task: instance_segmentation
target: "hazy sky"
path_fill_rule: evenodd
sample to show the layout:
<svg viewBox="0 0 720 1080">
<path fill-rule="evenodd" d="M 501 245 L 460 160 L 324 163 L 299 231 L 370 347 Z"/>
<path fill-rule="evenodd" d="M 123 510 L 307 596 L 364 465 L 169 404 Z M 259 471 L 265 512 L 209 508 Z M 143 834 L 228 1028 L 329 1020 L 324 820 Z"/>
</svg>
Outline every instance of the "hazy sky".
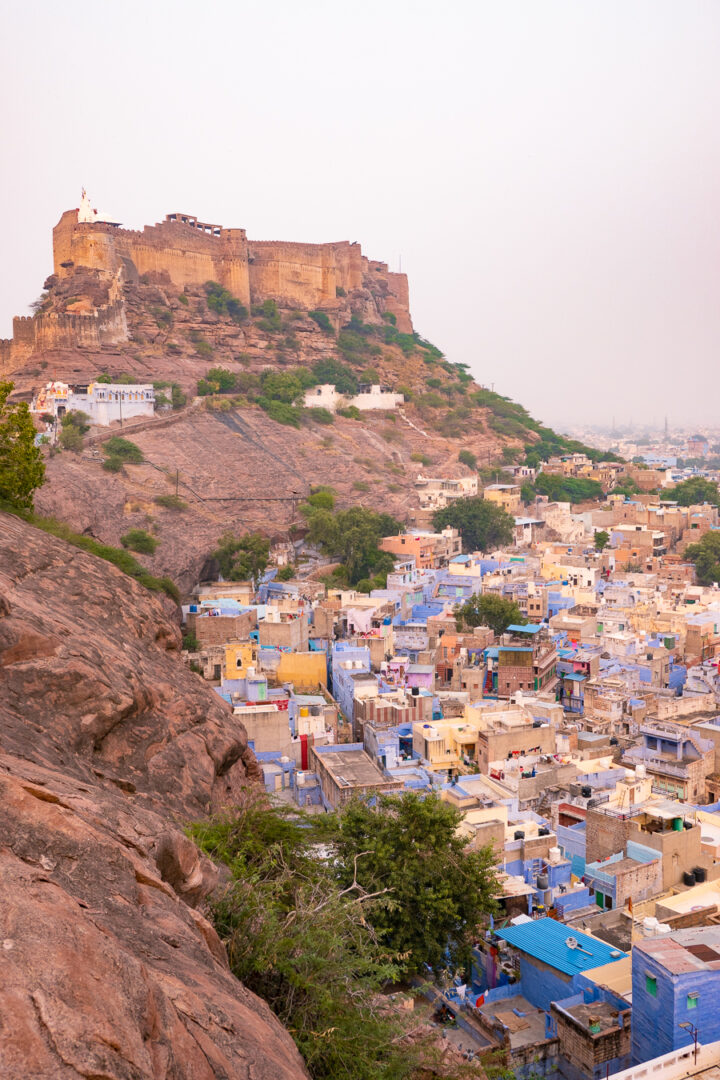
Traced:
<svg viewBox="0 0 720 1080">
<path fill-rule="evenodd" d="M 0 23 L 0 120 L 3 150 L 0 180 L 3 232 L 0 260 L 0 335 L 9 335 L 13 314 L 25 314 L 51 268 L 51 230 L 64 209 L 77 205 L 83 184 L 100 210 L 131 226 L 153 223 L 174 209 L 247 230 L 250 238 L 314 241 L 359 240 L 365 253 L 408 272 L 415 327 L 486 384 L 523 402 L 537 417 L 562 426 L 578 421 L 662 420 L 720 422 L 720 3 L 716 0 L 392 0 L 264 0 L 122 0 L 5 0 Z"/>
</svg>

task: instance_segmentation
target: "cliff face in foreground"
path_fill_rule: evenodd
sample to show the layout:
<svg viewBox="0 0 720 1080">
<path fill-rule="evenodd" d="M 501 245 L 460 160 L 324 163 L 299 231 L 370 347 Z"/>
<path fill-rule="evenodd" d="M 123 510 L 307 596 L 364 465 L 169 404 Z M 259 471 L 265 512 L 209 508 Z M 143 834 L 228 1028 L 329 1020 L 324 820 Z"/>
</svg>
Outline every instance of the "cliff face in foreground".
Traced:
<svg viewBox="0 0 720 1080">
<path fill-rule="evenodd" d="M 64 1080 L 236 1080 L 297 1080 L 307 1075 L 291 1039 L 265 1006 L 230 974 L 222 945 L 209 922 L 194 908 L 216 883 L 216 872 L 180 831 L 183 823 L 227 802 L 258 772 L 242 726 L 176 656 L 180 636 L 158 600 L 114 568 L 0 513 L 0 987 L 0 1077 Z"/>
</svg>

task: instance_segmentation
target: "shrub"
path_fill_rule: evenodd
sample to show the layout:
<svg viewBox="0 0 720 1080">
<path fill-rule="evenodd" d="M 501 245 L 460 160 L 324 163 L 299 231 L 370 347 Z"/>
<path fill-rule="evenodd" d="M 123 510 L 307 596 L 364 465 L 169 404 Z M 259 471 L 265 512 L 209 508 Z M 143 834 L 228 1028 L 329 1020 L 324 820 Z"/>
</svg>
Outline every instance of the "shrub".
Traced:
<svg viewBox="0 0 720 1080">
<path fill-rule="evenodd" d="M 74 427 L 81 435 L 86 433 L 89 429 L 90 425 L 90 417 L 84 412 L 80 410 L 71 410 L 62 417 L 61 423 L 63 428 L 70 426 Z"/>
<path fill-rule="evenodd" d="M 362 417 L 361 412 L 355 405 L 351 405 L 345 408 L 337 410 L 338 415 L 349 419 L 360 420 Z"/>
<path fill-rule="evenodd" d="M 302 412 L 299 407 L 277 400 L 262 396 L 257 399 L 257 402 L 264 411 L 274 420 L 279 423 L 296 427 L 300 426 Z"/>
<path fill-rule="evenodd" d="M 188 507 L 188 503 L 178 495 L 174 494 L 167 494 L 157 496 L 153 499 L 156 504 L 165 508 L 180 511 L 185 511 Z"/>
<path fill-rule="evenodd" d="M 458 461 L 473 470 L 477 470 L 477 458 L 471 451 L 464 449 L 458 453 Z"/>
<path fill-rule="evenodd" d="M 280 331 L 282 328 L 282 323 L 281 316 L 275 301 L 271 299 L 267 299 L 260 305 L 254 305 L 252 309 L 252 315 L 261 317 L 258 325 L 261 329 L 268 333 Z"/>
<path fill-rule="evenodd" d="M 59 437 L 59 442 L 61 447 L 66 450 L 74 452 L 78 452 L 82 451 L 84 444 L 83 436 L 80 430 L 72 425 L 70 425 L 62 428 Z"/>
<path fill-rule="evenodd" d="M 113 436 L 104 443 L 102 449 L 103 453 L 109 457 L 116 456 L 127 462 L 140 463 L 144 462 L 144 456 L 140 448 L 132 442 L 120 436 Z"/>
<path fill-rule="evenodd" d="M 194 633 L 188 632 L 182 636 L 182 648 L 190 652 L 198 652 L 200 645 Z"/>
<path fill-rule="evenodd" d="M 237 300 L 230 292 L 217 282 L 210 281 L 205 284 L 207 303 L 209 309 L 220 315 L 227 315 L 238 324 L 244 321 L 249 315 L 248 309 Z"/>
<path fill-rule="evenodd" d="M 187 296 L 184 292 L 178 295 L 178 301 L 185 306 L 189 306 L 189 301 Z"/>
<path fill-rule="evenodd" d="M 182 407 L 186 404 L 187 399 L 186 395 L 182 390 L 178 384 L 174 383 L 173 382 L 171 390 L 171 398 L 172 408 L 176 410 Z"/>
<path fill-rule="evenodd" d="M 334 416 L 330 411 L 322 407 L 313 407 L 305 410 L 305 414 L 311 421 L 325 425 L 330 425 L 334 423 Z"/>
<path fill-rule="evenodd" d="M 334 335 L 334 329 L 328 316 L 325 312 L 318 310 L 313 310 L 308 312 L 309 317 L 327 334 Z"/>
<path fill-rule="evenodd" d="M 149 554 L 153 554 L 158 546 L 158 540 L 144 530 L 135 528 L 128 531 L 125 535 L 121 537 L 121 543 L 124 548 L 128 548 L 138 553 Z"/>
<path fill-rule="evenodd" d="M 199 339 L 194 342 L 196 354 L 203 357 L 208 357 L 212 355 L 213 349 L 209 342 L 204 339 Z"/>
<path fill-rule="evenodd" d="M 102 467 L 107 471 L 113 473 L 119 473 L 123 471 L 124 463 L 123 459 L 116 455 L 111 455 L 106 457 L 105 457 L 102 463 Z"/>
<path fill-rule="evenodd" d="M 276 580 L 283 581 L 288 581 L 293 578 L 295 571 L 292 565 L 288 564 L 278 569 L 276 576 Z"/>
<path fill-rule="evenodd" d="M 336 297 L 343 298 L 347 296 L 346 290 L 341 286 L 336 286 Z"/>
<path fill-rule="evenodd" d="M 382 314 L 383 320 L 395 327 L 397 323 L 397 319 L 394 313 L 387 311 Z"/>
<path fill-rule="evenodd" d="M 354 481 L 352 486 L 354 491 L 363 492 L 368 492 L 370 489 L 370 484 L 364 481 Z"/>
<path fill-rule="evenodd" d="M 410 460 L 414 462 L 420 463 L 424 466 L 428 466 L 432 463 L 431 458 L 424 454 L 420 452 L 413 452 L 410 456 Z"/>
<path fill-rule="evenodd" d="M 152 305 L 150 311 L 154 318 L 159 328 L 169 328 L 173 322 L 173 314 L 169 308 L 161 305 Z"/>
<path fill-rule="evenodd" d="M 335 501 L 335 495 L 333 489 L 323 486 L 313 490 L 307 499 L 305 505 L 317 509 L 326 509 L 330 510 L 334 509 Z"/>
</svg>

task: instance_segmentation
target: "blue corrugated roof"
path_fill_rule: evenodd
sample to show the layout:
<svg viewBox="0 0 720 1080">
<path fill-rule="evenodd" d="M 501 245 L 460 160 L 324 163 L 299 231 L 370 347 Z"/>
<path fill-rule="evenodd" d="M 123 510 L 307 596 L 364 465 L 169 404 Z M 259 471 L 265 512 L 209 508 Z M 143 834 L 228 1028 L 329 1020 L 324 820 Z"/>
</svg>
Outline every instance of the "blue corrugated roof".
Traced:
<svg viewBox="0 0 720 1080">
<path fill-rule="evenodd" d="M 578 682 L 586 679 L 585 675 L 577 673 L 573 673 L 571 674 L 562 674 L 562 678 Z"/>
<path fill-rule="evenodd" d="M 507 631 L 511 631 L 515 633 L 522 633 L 535 634 L 542 628 L 540 624 L 527 623 L 522 625 L 518 624 L 511 624 L 507 627 Z"/>
<path fill-rule="evenodd" d="M 603 942 L 577 931 L 550 918 L 546 917 L 516 926 L 511 926 L 496 932 L 497 936 L 531 956 L 570 976 L 611 962 L 629 955 Z M 573 937 L 578 943 L 578 947 L 572 950 L 566 943 L 568 937 Z"/>
</svg>

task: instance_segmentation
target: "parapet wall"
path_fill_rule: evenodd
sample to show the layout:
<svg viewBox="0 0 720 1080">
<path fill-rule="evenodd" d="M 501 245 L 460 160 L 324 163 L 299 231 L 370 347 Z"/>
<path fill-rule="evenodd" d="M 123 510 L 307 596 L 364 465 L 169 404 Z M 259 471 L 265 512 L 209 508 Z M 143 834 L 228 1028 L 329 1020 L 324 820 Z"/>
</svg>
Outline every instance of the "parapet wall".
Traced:
<svg viewBox="0 0 720 1080">
<path fill-rule="evenodd" d="M 0 341 L 0 375 L 8 374 L 17 369 L 36 351 L 63 348 L 96 348 L 120 343 L 128 339 L 127 327 L 124 303 L 118 299 L 90 314 L 58 314 L 52 313 L 23 317 L 15 317 L 13 321 L 13 338 Z"/>
<path fill-rule="evenodd" d="M 177 215 L 140 231 L 128 230 L 104 223 L 78 223 L 76 210 L 65 211 L 53 232 L 54 271 L 60 277 L 72 272 L 75 267 L 87 267 L 115 275 L 122 268 L 128 278 L 150 272 L 166 272 L 177 287 L 203 284 L 210 279 L 218 281 L 246 305 L 272 299 L 308 310 L 318 307 L 329 309 L 339 306 L 338 296 L 365 288 L 380 299 L 380 310 L 394 313 L 399 330 L 411 331 L 407 275 L 390 273 L 386 264 L 364 258 L 359 244 L 345 241 L 323 244 L 309 244 L 275 241 L 248 241 L 245 230 L 196 225 L 193 218 Z"/>
</svg>

